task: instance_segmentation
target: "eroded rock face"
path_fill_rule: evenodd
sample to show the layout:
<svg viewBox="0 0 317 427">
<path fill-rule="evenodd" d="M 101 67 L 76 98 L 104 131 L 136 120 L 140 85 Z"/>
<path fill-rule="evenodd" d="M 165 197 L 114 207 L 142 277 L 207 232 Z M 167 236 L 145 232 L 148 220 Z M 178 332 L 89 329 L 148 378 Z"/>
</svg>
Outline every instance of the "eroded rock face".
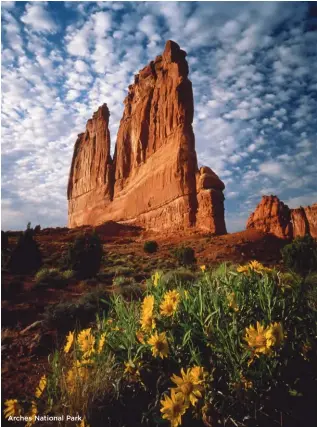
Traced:
<svg viewBox="0 0 317 427">
<path fill-rule="evenodd" d="M 196 217 L 196 226 L 200 229 L 216 234 L 227 234 L 224 217 L 224 198 L 223 191 L 225 187 L 224 183 L 220 179 L 209 167 L 201 167 L 199 171 L 196 175 L 198 209 Z"/>
<path fill-rule="evenodd" d="M 291 209 L 286 205 L 276 196 L 263 196 L 261 201 L 254 212 L 250 216 L 247 223 L 246 228 L 254 228 L 274 235 L 280 238 L 286 239 L 290 239 L 307 234 L 311 234 L 312 237 L 317 237 L 317 204 L 305 208 L 301 207 L 295 209 Z"/>
<path fill-rule="evenodd" d="M 312 237 L 317 238 L 317 203 L 316 203 L 311 206 L 309 206 L 304 208 L 305 213 L 309 226 L 309 231 Z"/>
<path fill-rule="evenodd" d="M 68 189 L 67 193 L 68 197 L 69 221 L 70 227 L 85 224 L 85 220 L 92 214 L 93 216 L 96 206 L 109 203 L 113 197 L 114 173 L 113 162 L 110 155 L 110 133 L 108 128 L 110 115 L 107 105 L 103 104 L 93 115 L 92 119 L 88 120 L 85 133 L 79 134 L 75 144 L 68 185 Z"/>
<path fill-rule="evenodd" d="M 168 40 L 164 52 L 137 74 L 124 102 L 124 111 L 119 128 L 113 161 L 110 156 L 110 137 L 103 127 L 108 127 L 109 112 L 107 120 L 102 118 L 98 125 L 94 121 L 96 112 L 92 120 L 99 133 L 91 133 L 88 120 L 86 133 L 79 136 L 75 148 L 69 183 L 69 227 L 87 224 L 97 225 L 105 221 L 130 222 L 155 230 L 169 229 L 206 228 L 215 233 L 220 234 L 225 233 L 223 195 L 224 184 L 207 166 L 202 173 L 198 171 L 194 134 L 192 124 L 194 111 L 192 86 L 188 76 L 188 66 L 185 52 L 174 42 Z M 196 177 L 199 182 L 196 189 Z"/>
</svg>

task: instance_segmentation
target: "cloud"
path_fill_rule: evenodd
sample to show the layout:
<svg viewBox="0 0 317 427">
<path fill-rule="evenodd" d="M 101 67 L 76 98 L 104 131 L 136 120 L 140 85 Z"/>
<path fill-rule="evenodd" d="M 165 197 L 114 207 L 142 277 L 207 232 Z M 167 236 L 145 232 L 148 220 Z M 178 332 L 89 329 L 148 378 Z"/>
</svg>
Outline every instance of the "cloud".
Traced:
<svg viewBox="0 0 317 427">
<path fill-rule="evenodd" d="M 25 12 L 22 16 L 20 20 L 28 26 L 29 26 L 32 31 L 40 33 L 55 33 L 57 30 L 57 26 L 54 20 L 47 9 L 47 2 L 36 2 L 26 4 Z"/>
<path fill-rule="evenodd" d="M 284 174 L 284 170 L 283 166 L 279 163 L 275 161 L 269 161 L 262 163 L 259 168 L 260 172 L 263 174 L 275 177 L 280 177 Z"/>
<path fill-rule="evenodd" d="M 306 195 L 296 197 L 292 197 L 284 201 L 290 208 L 299 208 L 297 207 L 302 206 L 304 207 L 316 203 L 317 199 L 317 192 L 313 192 L 313 193 Z"/>
<path fill-rule="evenodd" d="M 174 39 L 187 51 L 195 104 L 194 130 L 199 165 L 209 165 L 226 183 L 226 214 L 228 230 L 244 228 L 246 218 L 263 192 L 272 189 L 283 200 L 299 201 L 300 197 L 310 200 L 315 194 L 317 146 L 316 142 L 317 78 L 317 33 L 311 30 L 306 4 L 302 2 L 289 4 L 241 2 L 227 4 L 219 2 L 31 2 L 2 5 L 3 38 L 2 60 L 2 189 L 5 202 L 5 227 L 23 228 L 29 220 L 46 225 L 65 225 L 67 218 L 66 186 L 74 143 L 78 134 L 84 130 L 86 122 L 104 101 L 111 110 L 110 124 L 112 151 L 123 110 L 123 101 L 136 72 L 162 52 L 166 39 Z"/>
</svg>

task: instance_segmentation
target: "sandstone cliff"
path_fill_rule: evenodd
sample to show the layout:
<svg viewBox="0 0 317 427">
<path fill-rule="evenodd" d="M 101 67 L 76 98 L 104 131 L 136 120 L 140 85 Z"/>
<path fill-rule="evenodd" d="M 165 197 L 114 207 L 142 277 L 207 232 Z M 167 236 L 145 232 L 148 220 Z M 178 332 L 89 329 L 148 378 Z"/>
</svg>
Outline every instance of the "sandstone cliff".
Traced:
<svg viewBox="0 0 317 427">
<path fill-rule="evenodd" d="M 290 239 L 307 234 L 310 234 L 312 237 L 317 238 L 317 204 L 305 208 L 301 207 L 295 209 L 291 209 L 286 205 L 276 196 L 263 196 L 261 201 L 258 205 L 255 210 L 250 216 L 247 222 L 246 228 L 252 228 L 276 235 L 277 237 L 285 239 Z"/>
<path fill-rule="evenodd" d="M 216 235 L 225 233 L 223 194 L 224 184 L 209 168 L 198 170 L 193 129 L 192 124 L 194 111 L 192 85 L 188 77 L 188 66 L 185 53 L 175 42 L 167 41 L 164 52 L 137 74 L 124 102 L 124 110 L 118 133 L 113 161 L 110 156 L 110 138 L 108 128 L 109 113 L 106 106 L 101 107 L 107 114 L 98 111 L 87 124 L 86 133 L 79 135 L 75 147 L 68 188 L 69 212 L 69 228 L 85 224 L 97 225 L 105 221 L 131 222 L 152 230 L 197 228 L 208 230 Z"/>
</svg>

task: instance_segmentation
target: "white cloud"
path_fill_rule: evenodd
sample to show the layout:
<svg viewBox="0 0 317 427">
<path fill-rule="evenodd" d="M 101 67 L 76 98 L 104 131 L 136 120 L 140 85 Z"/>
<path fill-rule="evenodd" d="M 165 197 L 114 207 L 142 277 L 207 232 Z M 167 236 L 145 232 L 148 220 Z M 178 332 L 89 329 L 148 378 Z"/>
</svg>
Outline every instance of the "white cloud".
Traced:
<svg viewBox="0 0 317 427">
<path fill-rule="evenodd" d="M 304 207 L 310 205 L 311 205 L 317 202 L 317 192 L 313 192 L 311 193 L 306 195 L 295 197 L 290 198 L 285 201 L 286 204 L 291 208 L 299 208 L 297 207 L 302 206 Z"/>
<path fill-rule="evenodd" d="M 139 24 L 139 29 L 149 38 L 151 38 L 156 32 L 156 20 L 154 16 L 152 15 L 145 15 L 141 20 Z"/>
<path fill-rule="evenodd" d="M 316 129 L 313 116 L 316 110 L 317 66 L 316 50 L 317 36 L 298 23 L 307 6 L 299 3 L 294 14 L 293 4 L 286 8 L 280 3 L 232 3 L 229 9 L 226 4 L 205 2 L 142 2 L 132 3 L 104 2 L 60 3 L 54 12 L 55 3 L 31 3 L 2 11 L 3 27 L 2 73 L 2 125 L 3 187 L 7 200 L 12 201 L 6 208 L 5 215 L 25 223 L 37 214 L 42 224 L 61 225 L 66 223 L 67 207 L 65 192 L 74 142 L 78 133 L 84 130 L 86 121 L 102 102 L 107 102 L 111 112 L 110 124 L 112 151 L 123 110 L 123 100 L 136 72 L 162 52 L 165 40 L 174 39 L 187 51 L 195 100 L 194 130 L 199 164 L 209 165 L 225 182 L 228 191 L 226 209 L 228 230 L 233 230 L 232 224 L 244 205 L 253 208 L 250 194 L 259 195 L 263 189 L 275 189 L 282 200 L 298 197 L 300 192 L 314 194 L 314 183 L 316 179 Z M 67 6 L 68 26 L 64 29 L 60 11 Z M 24 216 L 13 214 L 24 211 Z"/>
<path fill-rule="evenodd" d="M 284 169 L 281 163 L 279 163 L 275 161 L 268 161 L 263 163 L 262 163 L 259 168 L 260 172 L 263 174 L 275 177 L 282 177 L 282 176 L 284 173 Z"/>
<path fill-rule="evenodd" d="M 94 23 L 94 30 L 97 36 L 100 37 L 104 37 L 108 31 L 112 30 L 112 21 L 111 16 L 109 13 L 105 12 L 98 12 L 93 15 Z"/>
<path fill-rule="evenodd" d="M 57 30 L 57 26 L 55 22 L 50 14 L 47 9 L 47 2 L 33 2 L 27 4 L 24 15 L 21 17 L 21 21 L 29 26 L 33 31 L 41 33 L 55 33 Z"/>
<path fill-rule="evenodd" d="M 232 199 L 237 198 L 239 194 L 238 192 L 232 192 L 234 191 L 226 193 L 226 198 L 228 199 Z"/>
</svg>

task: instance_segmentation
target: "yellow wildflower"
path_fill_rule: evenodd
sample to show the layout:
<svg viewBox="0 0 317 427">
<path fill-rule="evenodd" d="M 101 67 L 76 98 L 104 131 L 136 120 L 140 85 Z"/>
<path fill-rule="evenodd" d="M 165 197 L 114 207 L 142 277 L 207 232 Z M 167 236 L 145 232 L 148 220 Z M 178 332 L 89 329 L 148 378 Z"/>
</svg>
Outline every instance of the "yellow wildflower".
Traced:
<svg viewBox="0 0 317 427">
<path fill-rule="evenodd" d="M 64 347 L 64 353 L 68 353 L 73 344 L 74 340 L 74 332 L 72 332 L 70 331 L 66 338 L 66 343 Z"/>
<path fill-rule="evenodd" d="M 176 312 L 178 304 L 169 299 L 164 299 L 162 303 L 160 305 L 160 313 L 162 316 L 166 316 L 169 317 L 173 315 Z"/>
<path fill-rule="evenodd" d="M 68 391 L 71 395 L 75 390 L 79 382 L 83 383 L 87 380 L 88 376 L 88 369 L 86 365 L 91 363 L 91 360 L 85 360 L 81 362 L 77 360 L 73 367 L 69 369 L 66 375 L 66 383 Z"/>
<path fill-rule="evenodd" d="M 5 418 L 9 418 L 11 416 L 17 416 L 21 415 L 22 411 L 21 405 L 19 403 L 17 399 L 9 399 L 4 402 L 4 404 L 6 407 L 4 410 L 4 416 Z"/>
<path fill-rule="evenodd" d="M 40 398 L 45 389 L 47 382 L 47 380 L 46 375 L 43 375 L 40 380 L 38 387 L 36 388 L 35 395 L 38 398 Z"/>
<path fill-rule="evenodd" d="M 82 359 L 81 361 L 77 360 L 75 365 L 74 363 L 74 367 L 75 366 L 78 368 L 87 367 L 85 366 L 93 365 L 95 360 L 87 358 L 89 359 Z"/>
<path fill-rule="evenodd" d="M 159 283 L 159 281 L 161 277 L 161 272 L 160 274 L 157 270 L 153 276 L 152 274 L 152 280 L 155 287 L 157 287 Z"/>
<path fill-rule="evenodd" d="M 197 366 L 193 366 L 195 367 L 191 368 L 191 375 L 194 379 L 197 383 L 197 381 L 201 381 L 201 382 L 205 380 L 206 376 L 208 375 L 206 371 L 205 371 L 203 367 Z"/>
<path fill-rule="evenodd" d="M 184 399 L 183 395 L 178 393 L 178 395 L 172 388 L 171 393 L 171 397 L 165 395 L 161 402 L 162 407 L 160 411 L 163 413 L 162 418 L 170 421 L 172 427 L 177 427 L 182 424 L 181 418 L 184 414 L 188 408 L 188 403 Z"/>
<path fill-rule="evenodd" d="M 175 290 L 165 292 L 162 303 L 160 305 L 160 314 L 164 316 L 172 316 L 176 311 L 179 303 L 180 297 L 180 293 Z"/>
<path fill-rule="evenodd" d="M 281 323 L 272 323 L 274 324 L 270 325 L 266 333 L 266 337 L 268 345 L 271 347 L 279 347 L 282 343 L 284 339 L 284 335 L 283 328 Z"/>
<path fill-rule="evenodd" d="M 201 265 L 200 268 L 202 272 L 205 272 L 206 268 L 206 265 Z"/>
<path fill-rule="evenodd" d="M 98 348 L 97 352 L 99 355 L 102 351 L 105 343 L 106 337 L 106 333 L 102 333 L 99 340 L 98 344 Z"/>
<path fill-rule="evenodd" d="M 248 345 L 254 352 L 256 354 L 260 353 L 265 354 L 269 354 L 271 351 L 272 341 L 267 339 L 267 333 L 269 330 L 269 328 L 266 328 L 257 321 L 256 328 L 250 325 L 250 327 L 246 329 L 246 335 L 245 339 Z"/>
<path fill-rule="evenodd" d="M 29 427 L 33 425 L 36 421 L 35 417 L 38 413 L 38 411 L 37 406 L 35 401 L 32 401 L 31 404 L 30 412 L 26 415 L 31 418 L 29 419 L 28 423 L 27 421 L 26 427 Z"/>
<path fill-rule="evenodd" d="M 256 260 L 252 260 L 254 261 L 250 261 L 249 266 L 250 269 L 258 272 L 263 271 L 265 268 L 261 263 Z"/>
<path fill-rule="evenodd" d="M 159 336 L 156 331 L 149 339 L 148 342 L 152 347 L 152 353 L 154 357 L 159 357 L 163 358 L 168 356 L 169 348 L 165 332 L 160 333 Z"/>
<path fill-rule="evenodd" d="M 180 294 L 177 290 L 173 290 L 165 293 L 164 298 L 164 299 L 169 300 L 176 304 L 178 304 L 180 299 Z"/>
<path fill-rule="evenodd" d="M 253 382 L 249 380 L 247 380 L 243 375 L 241 378 L 241 383 L 243 387 L 245 390 L 253 388 Z"/>
<path fill-rule="evenodd" d="M 145 344 L 144 335 L 142 331 L 140 330 L 139 329 L 136 333 L 136 336 L 138 340 L 141 344 Z"/>
<path fill-rule="evenodd" d="M 140 321 L 142 330 L 146 332 L 150 332 L 151 330 L 155 328 L 156 324 L 153 316 L 154 302 L 154 296 L 150 295 L 145 297 L 142 304 L 141 315 L 141 319 Z"/>
<path fill-rule="evenodd" d="M 131 360 L 126 361 L 128 362 L 124 362 L 125 367 L 124 374 L 130 375 L 132 377 L 140 377 L 140 373 L 139 369 L 141 365 L 141 364 Z"/>
<path fill-rule="evenodd" d="M 238 266 L 237 268 L 237 272 L 247 274 L 249 272 L 249 268 L 248 265 L 244 265 L 246 266 Z"/>
<path fill-rule="evenodd" d="M 86 420 L 87 419 L 83 418 L 80 423 L 81 424 L 77 424 L 77 427 L 90 427 L 87 423 L 86 425 Z"/>
<path fill-rule="evenodd" d="M 254 261 L 250 261 L 249 264 L 248 264 L 244 266 L 238 266 L 237 271 L 237 272 L 247 274 L 252 271 L 257 273 L 270 272 L 273 270 L 267 267 L 266 267 L 262 264 L 256 260 L 252 260 Z"/>
<path fill-rule="evenodd" d="M 232 292 L 232 293 L 228 295 L 228 299 L 229 303 L 228 304 L 229 308 L 232 308 L 235 312 L 239 311 L 239 308 L 236 301 L 236 296 L 234 292 Z"/>
<path fill-rule="evenodd" d="M 91 332 L 91 328 L 89 328 L 81 331 L 78 335 L 77 340 L 79 347 L 84 354 L 84 357 L 90 356 L 94 351 L 94 349 L 95 339 Z"/>
<path fill-rule="evenodd" d="M 177 376 L 174 374 L 171 378 L 172 382 L 173 382 L 178 386 L 174 389 L 176 393 L 181 393 L 184 397 L 185 401 L 190 402 L 194 407 L 198 400 L 198 399 L 202 397 L 203 386 L 201 385 L 203 381 L 200 377 L 201 372 L 200 371 L 201 367 L 196 367 L 193 373 L 190 368 L 185 372 L 183 368 L 181 370 L 181 377 Z"/>
</svg>

